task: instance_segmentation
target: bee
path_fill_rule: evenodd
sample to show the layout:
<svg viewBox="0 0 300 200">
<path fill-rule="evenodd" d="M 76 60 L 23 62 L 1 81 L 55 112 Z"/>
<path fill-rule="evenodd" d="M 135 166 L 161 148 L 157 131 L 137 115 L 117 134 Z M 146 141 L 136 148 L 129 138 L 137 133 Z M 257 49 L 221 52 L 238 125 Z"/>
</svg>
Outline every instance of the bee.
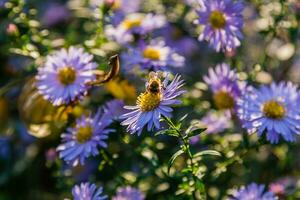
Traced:
<svg viewBox="0 0 300 200">
<path fill-rule="evenodd" d="M 159 73 L 151 72 L 150 71 L 149 78 L 149 82 L 147 86 L 147 92 L 154 94 L 156 94 L 161 93 L 161 89 L 164 89 L 164 87 L 162 83 L 160 78 L 162 74 L 158 72 Z"/>
</svg>

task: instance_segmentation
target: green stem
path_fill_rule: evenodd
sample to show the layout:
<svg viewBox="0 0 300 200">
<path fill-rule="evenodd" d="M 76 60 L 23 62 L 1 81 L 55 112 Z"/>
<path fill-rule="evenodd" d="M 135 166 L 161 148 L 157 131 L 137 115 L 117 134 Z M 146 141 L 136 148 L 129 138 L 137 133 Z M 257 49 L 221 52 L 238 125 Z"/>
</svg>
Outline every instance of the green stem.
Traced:
<svg viewBox="0 0 300 200">
<path fill-rule="evenodd" d="M 193 161 L 193 156 L 191 152 L 189 143 L 189 139 L 185 137 L 184 136 L 181 131 L 181 130 L 177 128 L 173 122 L 168 118 L 164 116 L 163 115 L 163 119 L 167 122 L 170 127 L 174 129 L 177 133 L 182 142 L 183 142 L 184 147 L 183 151 L 184 149 L 185 154 L 187 154 L 190 161 L 190 166 L 192 170 L 192 174 L 191 174 L 195 184 L 196 184 L 197 178 L 195 174 L 194 175 L 194 170 L 196 166 L 194 160 Z M 193 192 L 193 198 L 196 199 L 198 198 L 196 198 L 195 189 Z"/>
</svg>

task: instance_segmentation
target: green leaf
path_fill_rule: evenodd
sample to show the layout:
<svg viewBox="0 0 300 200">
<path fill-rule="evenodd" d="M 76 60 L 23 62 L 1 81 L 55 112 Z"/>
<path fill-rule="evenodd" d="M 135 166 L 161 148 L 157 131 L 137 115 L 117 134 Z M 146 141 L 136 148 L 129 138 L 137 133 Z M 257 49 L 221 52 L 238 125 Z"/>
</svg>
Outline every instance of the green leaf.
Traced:
<svg viewBox="0 0 300 200">
<path fill-rule="evenodd" d="M 204 132 L 207 128 L 198 128 L 194 130 L 193 130 L 187 134 L 187 136 L 188 138 L 199 135 L 200 134 Z"/>
<path fill-rule="evenodd" d="M 175 137 L 179 137 L 178 133 L 176 133 L 178 132 L 172 129 L 165 129 L 167 130 L 162 130 L 156 133 L 155 136 L 162 135 L 166 135 Z"/>
<path fill-rule="evenodd" d="M 187 118 L 188 114 L 186 114 L 178 120 L 181 122 L 185 120 Z"/>
<path fill-rule="evenodd" d="M 170 171 L 170 169 L 171 167 L 177 157 L 184 153 L 185 152 L 181 149 L 177 151 L 171 158 L 168 163 L 168 175 Z"/>
<path fill-rule="evenodd" d="M 195 157 L 200 157 L 206 155 L 221 156 L 221 155 L 218 151 L 212 150 L 205 150 L 200 152 L 199 152 L 193 155 L 195 156 L 192 157 L 197 158 Z"/>
</svg>

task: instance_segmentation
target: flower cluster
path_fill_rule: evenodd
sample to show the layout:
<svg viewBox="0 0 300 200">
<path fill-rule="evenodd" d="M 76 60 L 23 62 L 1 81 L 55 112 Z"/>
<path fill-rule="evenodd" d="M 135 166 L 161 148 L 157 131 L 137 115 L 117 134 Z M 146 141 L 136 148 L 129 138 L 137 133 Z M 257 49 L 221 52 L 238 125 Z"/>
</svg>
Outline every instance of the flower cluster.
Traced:
<svg viewBox="0 0 300 200">
<path fill-rule="evenodd" d="M 0 199 L 44 198 L 86 200 L 205 199 L 249 200 L 264 200 L 299 199 L 300 193 L 299 163 L 300 107 L 299 44 L 300 4 L 295 0 L 270 0 L 266 1 L 248 0 L 89 0 L 52 1 L 0 0 L 1 37 L 0 58 L 1 63 L 0 88 Z M 32 176 L 43 175 L 29 181 L 28 185 L 18 183 L 20 179 L 26 183 L 29 169 L 34 169 Z"/>
</svg>

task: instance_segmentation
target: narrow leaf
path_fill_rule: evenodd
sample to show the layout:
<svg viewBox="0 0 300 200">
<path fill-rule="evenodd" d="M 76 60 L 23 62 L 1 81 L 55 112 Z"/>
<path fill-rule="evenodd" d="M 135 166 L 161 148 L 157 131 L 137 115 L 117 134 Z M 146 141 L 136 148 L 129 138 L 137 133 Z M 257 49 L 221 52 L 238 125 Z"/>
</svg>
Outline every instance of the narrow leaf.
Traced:
<svg viewBox="0 0 300 200">
<path fill-rule="evenodd" d="M 200 157 L 206 155 L 221 156 L 221 155 L 218 151 L 212 150 L 205 150 L 200 152 L 199 152 L 193 155 L 195 156 L 192 157 L 197 158 L 195 157 Z"/>
<path fill-rule="evenodd" d="M 177 157 L 184 153 L 185 152 L 181 149 L 177 151 L 171 158 L 168 163 L 168 175 L 170 171 L 170 169 L 171 167 Z"/>
<path fill-rule="evenodd" d="M 187 134 L 187 136 L 188 138 L 199 135 L 200 134 L 204 132 L 207 128 L 198 128 L 194 130 L 193 130 Z"/>
</svg>

